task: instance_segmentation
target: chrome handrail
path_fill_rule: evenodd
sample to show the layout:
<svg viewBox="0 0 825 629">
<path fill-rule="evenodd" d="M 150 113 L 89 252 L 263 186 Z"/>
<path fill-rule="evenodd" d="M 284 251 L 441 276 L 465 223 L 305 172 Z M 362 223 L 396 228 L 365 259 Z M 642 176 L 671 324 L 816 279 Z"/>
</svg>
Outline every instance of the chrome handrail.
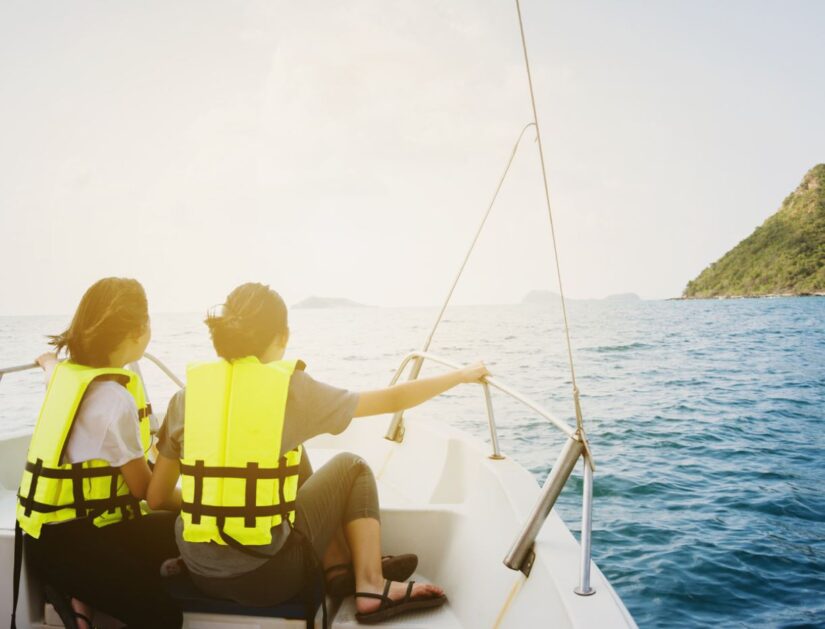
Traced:
<svg viewBox="0 0 825 629">
<path fill-rule="evenodd" d="M 39 367 L 37 362 L 30 363 L 2 368 L 0 368 L 0 381 L 4 375 L 11 373 L 20 372 L 29 370 Z"/>
<path fill-rule="evenodd" d="M 566 435 L 571 438 L 576 434 L 575 430 L 544 409 L 540 405 L 491 376 L 484 377 L 484 383 L 497 389 L 523 404 L 549 421 Z M 409 362 L 415 359 L 417 363 L 427 360 L 455 369 L 462 368 L 457 364 L 428 352 L 414 351 L 405 356 L 390 382 L 390 386 L 395 385 Z M 400 418 L 394 415 L 385 438 L 394 441 L 393 436 L 399 427 L 403 430 Z"/>
<path fill-rule="evenodd" d="M 146 358 L 156 366 L 176 384 L 181 388 L 185 388 L 185 383 L 176 376 L 165 364 L 152 354 L 145 352 L 142 358 Z"/>
<path fill-rule="evenodd" d="M 583 459 L 582 516 L 580 572 L 579 585 L 573 590 L 577 595 L 588 596 L 596 593 L 590 584 L 592 514 L 592 492 L 593 468 L 590 450 L 583 429 L 573 429 L 524 395 L 507 386 L 492 376 L 487 376 L 481 382 L 483 388 L 493 451 L 492 459 L 505 458 L 500 455 L 489 387 L 494 387 L 518 401 L 548 420 L 566 435 L 567 439 L 542 488 L 540 496 L 504 559 L 504 563 L 508 568 L 520 571 L 529 576 L 535 557 L 533 547 L 537 536 L 571 474 L 579 458 Z M 428 352 L 414 351 L 405 356 L 389 383 L 394 386 L 409 363 L 415 361 L 414 366 L 419 368 L 425 359 L 457 370 L 461 366 L 457 364 Z M 385 438 L 392 441 L 401 441 L 405 428 L 397 413 L 390 423 Z M 410 378 L 415 378 L 419 374 L 415 373 Z"/>
<path fill-rule="evenodd" d="M 147 352 L 143 356 L 155 365 L 176 384 L 182 388 L 186 385 L 161 361 L 157 357 Z M 36 362 L 31 363 L 1 368 L 0 369 L 0 380 L 7 374 L 36 369 L 40 365 Z"/>
</svg>

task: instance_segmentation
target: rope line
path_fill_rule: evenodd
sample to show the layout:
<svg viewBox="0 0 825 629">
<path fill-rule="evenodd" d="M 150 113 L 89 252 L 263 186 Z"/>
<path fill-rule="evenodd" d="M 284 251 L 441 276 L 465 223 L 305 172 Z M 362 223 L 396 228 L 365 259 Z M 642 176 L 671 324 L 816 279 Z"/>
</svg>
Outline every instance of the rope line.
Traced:
<svg viewBox="0 0 825 629">
<path fill-rule="evenodd" d="M 422 351 L 427 352 L 437 329 L 439 325 L 472 252 L 477 243 L 484 226 L 490 214 L 515 157 L 518 148 L 525 133 L 530 126 L 537 126 L 532 122 L 525 125 L 520 132 L 511 152 L 509 159 L 485 213 L 453 282 Z M 413 378 L 417 376 L 417 371 L 414 377 Z"/>
<path fill-rule="evenodd" d="M 578 430 L 583 430 L 583 422 L 579 399 L 579 390 L 577 386 L 574 366 L 567 311 L 560 268 L 559 257 L 549 193 L 549 186 L 546 172 L 545 161 L 533 85 L 520 4 L 519 0 L 515 0 L 517 11 L 523 52 L 528 81 L 533 117 L 533 124 L 535 125 L 544 187 L 546 205 L 548 213 L 556 267 L 558 285 L 564 324 L 565 335 L 575 408 L 577 426 Z"/>
</svg>

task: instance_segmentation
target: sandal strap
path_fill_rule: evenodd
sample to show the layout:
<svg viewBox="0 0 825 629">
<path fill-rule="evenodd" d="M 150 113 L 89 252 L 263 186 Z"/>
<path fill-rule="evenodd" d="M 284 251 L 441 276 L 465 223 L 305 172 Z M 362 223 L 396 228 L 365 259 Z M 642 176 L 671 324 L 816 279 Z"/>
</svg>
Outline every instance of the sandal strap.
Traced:
<svg viewBox="0 0 825 629">
<path fill-rule="evenodd" d="M 383 594 L 379 594 L 364 592 L 355 592 L 353 597 L 362 597 L 378 599 L 381 603 L 376 611 L 380 611 L 393 604 L 394 602 L 388 595 L 392 581 L 386 578 Z"/>
<path fill-rule="evenodd" d="M 94 629 L 94 625 L 91 619 L 85 615 L 81 613 L 73 611 L 74 618 L 77 619 L 83 620 L 90 628 Z"/>
<path fill-rule="evenodd" d="M 414 580 L 408 581 L 405 596 L 399 600 L 394 600 L 389 597 L 389 590 L 393 581 L 386 579 L 383 594 L 378 594 L 366 592 L 355 592 L 354 597 L 361 597 L 379 599 L 381 602 L 376 612 L 381 611 L 388 607 L 404 604 L 414 601 L 412 594 L 415 582 Z"/>
</svg>

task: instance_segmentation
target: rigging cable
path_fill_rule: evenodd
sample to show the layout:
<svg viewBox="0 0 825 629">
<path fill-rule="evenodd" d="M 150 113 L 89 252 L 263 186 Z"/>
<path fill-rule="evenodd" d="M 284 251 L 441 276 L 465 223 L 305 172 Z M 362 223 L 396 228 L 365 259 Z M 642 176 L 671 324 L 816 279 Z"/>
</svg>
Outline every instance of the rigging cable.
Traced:
<svg viewBox="0 0 825 629">
<path fill-rule="evenodd" d="M 421 351 L 427 353 L 436 331 L 440 324 L 463 272 L 474 249 L 506 179 L 524 135 L 531 126 L 535 126 L 535 122 L 529 122 L 522 128 L 514 144 L 505 168 L 502 173 L 492 197 L 463 260 L 454 279 Z M 403 411 L 397 411 L 393 416 L 385 438 L 395 441 L 400 441 L 403 436 Z M 417 378 L 423 365 L 423 360 L 419 359 L 413 362 L 408 378 L 411 382 Z"/>
<path fill-rule="evenodd" d="M 563 288 L 556 237 L 549 193 L 549 186 L 546 172 L 545 161 L 533 85 L 520 4 L 519 0 L 515 0 L 518 17 L 521 40 L 528 81 L 533 117 L 533 122 L 535 126 L 543 180 L 546 205 L 549 218 L 561 305 L 563 317 L 564 327 L 575 409 L 577 427 L 584 442 L 588 454 L 587 458 L 592 468 L 592 460 L 587 443 L 584 439 L 583 421 L 579 398 L 579 391 L 576 381 L 566 304 Z"/>
</svg>

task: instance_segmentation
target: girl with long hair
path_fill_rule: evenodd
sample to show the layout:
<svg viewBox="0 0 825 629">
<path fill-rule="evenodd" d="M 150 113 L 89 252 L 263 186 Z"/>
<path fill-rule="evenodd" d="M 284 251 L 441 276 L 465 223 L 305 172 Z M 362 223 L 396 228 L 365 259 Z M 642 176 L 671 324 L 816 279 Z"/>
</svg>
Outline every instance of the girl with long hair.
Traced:
<svg viewBox="0 0 825 629">
<path fill-rule="evenodd" d="M 24 550 L 45 588 L 46 594 L 68 626 L 91 627 L 92 610 L 100 610 L 132 627 L 173 628 L 182 626 L 182 612 L 161 587 L 159 568 L 164 558 L 175 550 L 173 513 L 144 514 L 140 501 L 144 499 L 152 475 L 146 457 L 151 440 L 150 425 L 151 414 L 139 376 L 123 367 L 141 358 L 151 337 L 147 299 L 142 285 L 134 279 L 109 277 L 97 281 L 85 292 L 67 330 L 50 338 L 55 351 L 43 354 L 36 360 L 46 373 L 48 388 L 29 448 L 18 500 L 17 521 L 25 533 Z M 65 350 L 69 360 L 59 361 L 58 353 Z"/>
</svg>

